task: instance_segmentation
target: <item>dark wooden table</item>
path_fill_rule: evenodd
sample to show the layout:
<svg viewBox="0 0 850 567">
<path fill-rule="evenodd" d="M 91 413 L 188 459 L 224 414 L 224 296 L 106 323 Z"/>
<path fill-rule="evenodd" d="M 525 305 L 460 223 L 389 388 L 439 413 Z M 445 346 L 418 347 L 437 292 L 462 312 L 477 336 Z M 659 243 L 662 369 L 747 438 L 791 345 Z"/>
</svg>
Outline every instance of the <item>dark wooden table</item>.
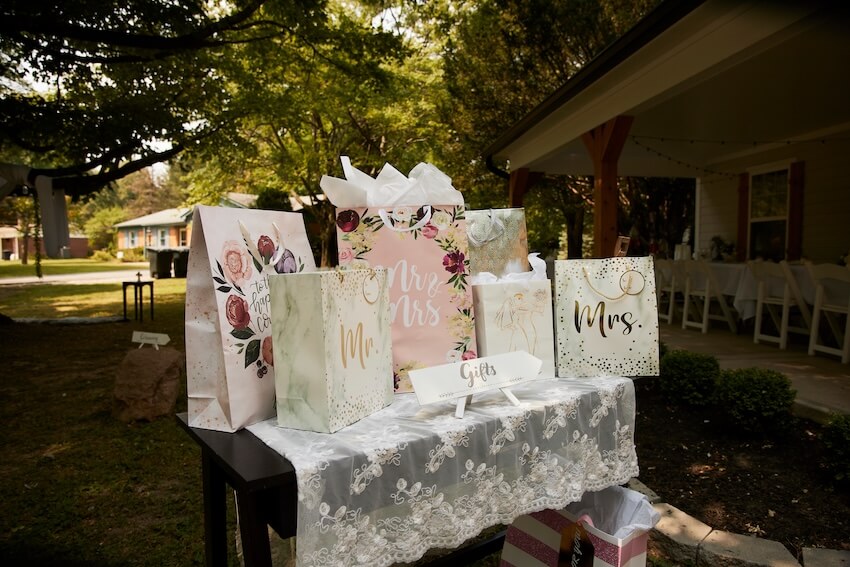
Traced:
<svg viewBox="0 0 850 567">
<path fill-rule="evenodd" d="M 136 281 L 126 281 L 122 282 L 123 303 L 123 311 L 124 320 L 128 320 L 127 315 L 127 291 L 128 287 L 133 287 L 134 299 L 134 319 L 141 321 L 143 320 L 144 305 L 143 304 L 143 291 L 146 286 L 150 288 L 150 292 L 149 296 L 150 302 L 150 318 L 154 319 L 154 289 L 152 280 L 143 281 L 140 280 Z"/>
<path fill-rule="evenodd" d="M 271 526 L 283 539 L 296 534 L 297 486 L 295 471 L 290 462 L 269 447 L 247 430 L 229 433 L 190 427 L 186 412 L 176 415 L 178 423 L 201 448 L 202 456 L 204 506 L 205 554 L 207 566 L 227 566 L 226 485 L 230 485 L 235 492 L 245 567 L 271 567 L 271 557 L 267 526 Z M 477 540 L 446 555 L 440 556 L 427 564 L 433 567 L 466 565 L 501 549 L 504 538 L 504 530 L 496 534 Z"/>
</svg>

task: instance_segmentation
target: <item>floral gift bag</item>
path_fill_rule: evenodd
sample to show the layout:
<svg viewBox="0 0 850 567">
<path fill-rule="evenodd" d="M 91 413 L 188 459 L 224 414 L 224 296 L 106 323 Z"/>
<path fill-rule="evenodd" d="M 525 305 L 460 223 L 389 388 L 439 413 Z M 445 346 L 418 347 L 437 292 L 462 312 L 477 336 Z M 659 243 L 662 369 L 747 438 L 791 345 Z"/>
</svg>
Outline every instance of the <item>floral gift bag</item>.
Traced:
<svg viewBox="0 0 850 567">
<path fill-rule="evenodd" d="M 194 427 L 231 432 L 275 415 L 275 398 L 270 298 L 268 274 L 291 273 L 316 270 L 302 216 L 298 213 L 199 206 L 194 211 L 187 277 L 185 327 L 189 424 Z"/>
<path fill-rule="evenodd" d="M 390 291 L 395 392 L 411 392 L 412 387 L 407 374 L 410 370 L 476 357 L 471 288 L 467 281 L 469 266 L 463 197 L 451 184 L 451 179 L 430 164 L 419 163 L 407 177 L 387 163 L 375 179 L 352 167 L 348 158 L 341 157 L 346 179 L 323 176 L 320 186 L 337 209 L 337 234 L 340 264 L 349 268 L 380 267 L 387 268 Z"/>
</svg>

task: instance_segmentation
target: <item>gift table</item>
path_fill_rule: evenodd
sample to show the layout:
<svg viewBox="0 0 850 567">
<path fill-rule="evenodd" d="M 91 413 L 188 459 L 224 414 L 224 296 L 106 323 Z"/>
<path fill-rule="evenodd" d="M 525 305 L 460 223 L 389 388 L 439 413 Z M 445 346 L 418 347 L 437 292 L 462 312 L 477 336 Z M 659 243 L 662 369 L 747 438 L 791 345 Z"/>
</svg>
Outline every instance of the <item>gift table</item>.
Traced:
<svg viewBox="0 0 850 567">
<path fill-rule="evenodd" d="M 635 397 L 632 381 L 624 378 L 599 378 L 590 380 L 561 379 L 538 380 L 512 389 L 522 405 L 512 407 L 498 391 L 477 395 L 462 419 L 455 418 L 452 402 L 421 407 L 413 394 L 397 395 L 392 405 L 332 435 L 278 428 L 274 419 L 259 423 L 234 435 L 185 427 L 203 449 L 207 563 L 215 565 L 226 552 L 224 540 L 224 482 L 236 489 L 247 565 L 269 564 L 266 522 L 284 537 L 297 533 L 298 565 L 381 566 L 416 560 L 431 548 L 455 548 L 492 525 L 509 523 L 518 516 L 548 508 L 557 509 L 580 499 L 583 493 L 622 484 L 639 473 L 634 442 Z M 263 461 L 250 471 L 248 453 Z"/>
</svg>

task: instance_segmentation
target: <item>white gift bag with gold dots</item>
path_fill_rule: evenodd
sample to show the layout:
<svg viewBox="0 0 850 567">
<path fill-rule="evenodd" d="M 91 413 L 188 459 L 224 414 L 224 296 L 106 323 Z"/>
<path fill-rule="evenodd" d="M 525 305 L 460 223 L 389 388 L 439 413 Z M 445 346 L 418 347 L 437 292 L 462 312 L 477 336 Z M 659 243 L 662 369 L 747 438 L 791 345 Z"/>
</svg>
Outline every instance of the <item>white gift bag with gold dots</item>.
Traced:
<svg viewBox="0 0 850 567">
<path fill-rule="evenodd" d="M 633 376 L 659 375 L 657 305 L 653 261 L 651 257 L 615 257 L 602 259 L 560 260 L 555 262 L 555 289 L 557 360 L 558 377 Z"/>
</svg>

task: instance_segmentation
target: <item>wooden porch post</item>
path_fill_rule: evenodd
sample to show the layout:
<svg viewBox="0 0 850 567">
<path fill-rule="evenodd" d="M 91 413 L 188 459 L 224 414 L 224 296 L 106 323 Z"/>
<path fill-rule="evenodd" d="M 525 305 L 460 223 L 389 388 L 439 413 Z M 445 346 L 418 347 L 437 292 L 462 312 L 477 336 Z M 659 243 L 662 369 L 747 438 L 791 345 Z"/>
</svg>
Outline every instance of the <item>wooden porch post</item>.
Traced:
<svg viewBox="0 0 850 567">
<path fill-rule="evenodd" d="M 633 121 L 632 116 L 618 116 L 582 135 L 582 139 L 591 156 L 594 166 L 594 257 L 608 257 L 612 255 L 618 235 L 617 220 L 617 207 L 619 194 L 617 183 L 617 163 L 627 138 L 628 133 Z"/>
<path fill-rule="evenodd" d="M 510 173 L 509 186 L 509 197 L 510 207 L 518 208 L 523 206 L 523 199 L 528 190 L 542 178 L 542 173 L 538 172 L 532 172 L 527 168 L 520 168 Z"/>
</svg>

